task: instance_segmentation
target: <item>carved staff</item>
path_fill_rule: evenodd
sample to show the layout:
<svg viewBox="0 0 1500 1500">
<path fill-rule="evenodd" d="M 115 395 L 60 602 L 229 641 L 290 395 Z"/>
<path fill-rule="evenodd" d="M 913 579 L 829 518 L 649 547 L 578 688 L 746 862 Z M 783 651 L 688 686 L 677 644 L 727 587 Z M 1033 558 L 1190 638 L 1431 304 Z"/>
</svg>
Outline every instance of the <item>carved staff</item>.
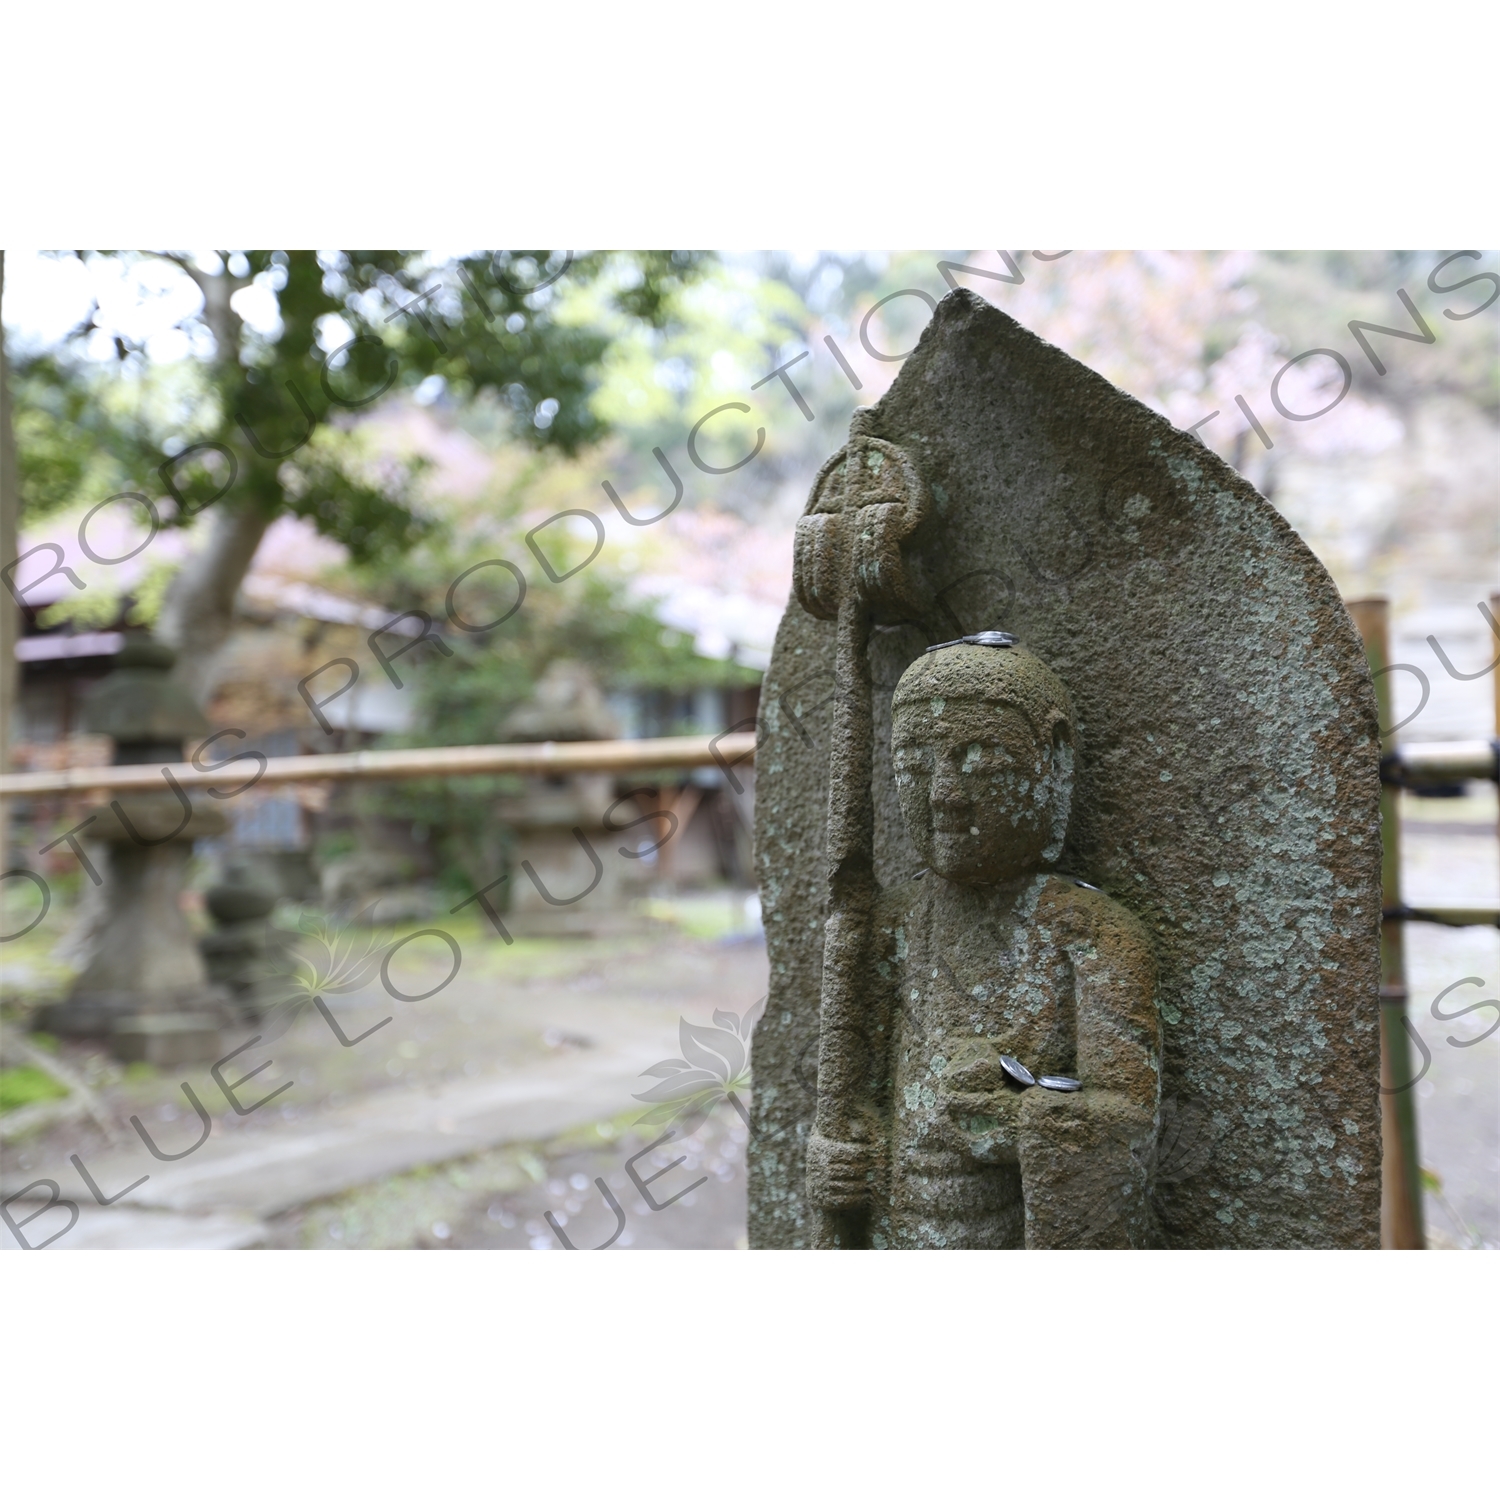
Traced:
<svg viewBox="0 0 1500 1500">
<path fill-rule="evenodd" d="M 873 717 L 868 643 L 872 623 L 898 623 L 922 616 L 922 593 L 902 555 L 902 544 L 931 512 L 930 495 L 913 460 L 897 445 L 873 436 L 873 408 L 853 413 L 849 443 L 821 468 L 795 532 L 794 586 L 800 605 L 816 618 L 836 620 L 835 702 L 828 772 L 827 862 L 828 882 L 821 993 L 816 1134 L 831 1144 L 874 1145 L 879 1127 L 871 1103 L 872 1042 L 865 976 L 876 896 L 872 783 Z M 856 1248 L 866 1243 L 868 1183 L 815 1207 L 814 1242 L 818 1248 Z"/>
</svg>

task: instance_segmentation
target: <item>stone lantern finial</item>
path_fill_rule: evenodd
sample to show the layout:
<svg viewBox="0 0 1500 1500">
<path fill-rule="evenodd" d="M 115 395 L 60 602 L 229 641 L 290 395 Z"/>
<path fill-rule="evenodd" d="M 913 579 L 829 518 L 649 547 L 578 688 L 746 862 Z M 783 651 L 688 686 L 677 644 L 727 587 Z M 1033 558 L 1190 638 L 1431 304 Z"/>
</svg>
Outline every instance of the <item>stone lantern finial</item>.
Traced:
<svg viewBox="0 0 1500 1500">
<path fill-rule="evenodd" d="M 184 741 L 209 734 L 210 725 L 191 695 L 169 675 L 177 657 L 172 648 L 148 635 L 129 636 L 109 675 L 83 695 L 83 725 L 87 732 L 109 735 L 115 742 L 115 764 L 146 764 L 181 760 Z"/>
</svg>

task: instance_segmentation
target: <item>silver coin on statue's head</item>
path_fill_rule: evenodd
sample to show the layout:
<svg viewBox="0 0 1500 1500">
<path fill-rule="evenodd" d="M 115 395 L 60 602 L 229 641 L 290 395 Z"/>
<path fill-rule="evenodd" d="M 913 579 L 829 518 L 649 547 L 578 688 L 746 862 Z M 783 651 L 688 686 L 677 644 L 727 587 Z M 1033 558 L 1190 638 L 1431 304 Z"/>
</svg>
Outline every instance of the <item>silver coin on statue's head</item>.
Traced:
<svg viewBox="0 0 1500 1500">
<path fill-rule="evenodd" d="M 1008 648 L 1016 646 L 1020 638 L 1008 632 L 996 630 L 986 630 L 971 635 L 967 635 L 955 640 L 935 644 L 926 648 L 926 654 L 958 645 L 970 645 L 994 648 Z"/>
</svg>

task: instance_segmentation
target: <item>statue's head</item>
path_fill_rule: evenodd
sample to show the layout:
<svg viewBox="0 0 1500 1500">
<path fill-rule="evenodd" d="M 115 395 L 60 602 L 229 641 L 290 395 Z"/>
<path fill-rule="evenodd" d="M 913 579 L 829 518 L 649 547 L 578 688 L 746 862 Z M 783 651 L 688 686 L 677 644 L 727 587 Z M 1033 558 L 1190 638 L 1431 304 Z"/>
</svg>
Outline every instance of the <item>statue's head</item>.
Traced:
<svg viewBox="0 0 1500 1500">
<path fill-rule="evenodd" d="M 909 666 L 898 683 L 893 700 L 893 760 L 901 808 L 908 833 L 928 867 L 943 878 L 970 885 L 991 885 L 1053 863 L 1061 856 L 1070 812 L 1074 764 L 1072 703 L 1064 686 L 1039 658 L 998 631 L 929 650 Z"/>
</svg>

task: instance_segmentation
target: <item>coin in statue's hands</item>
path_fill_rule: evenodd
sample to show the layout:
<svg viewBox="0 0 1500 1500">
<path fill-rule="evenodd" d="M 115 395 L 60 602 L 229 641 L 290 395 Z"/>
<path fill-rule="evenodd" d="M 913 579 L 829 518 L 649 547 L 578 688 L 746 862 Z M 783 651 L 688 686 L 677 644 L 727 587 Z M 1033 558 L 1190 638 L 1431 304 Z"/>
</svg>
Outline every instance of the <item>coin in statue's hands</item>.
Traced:
<svg viewBox="0 0 1500 1500">
<path fill-rule="evenodd" d="M 1001 1068 L 1011 1080 L 1023 1087 L 1032 1087 L 1037 1081 L 1026 1067 L 1015 1058 L 1007 1055 L 1002 1055 L 999 1060 Z"/>
<path fill-rule="evenodd" d="M 1038 1085 L 1047 1089 L 1063 1092 L 1072 1092 L 1079 1091 L 1082 1086 L 1079 1080 L 1056 1075 L 1043 1075 L 1036 1079 Z"/>
</svg>

